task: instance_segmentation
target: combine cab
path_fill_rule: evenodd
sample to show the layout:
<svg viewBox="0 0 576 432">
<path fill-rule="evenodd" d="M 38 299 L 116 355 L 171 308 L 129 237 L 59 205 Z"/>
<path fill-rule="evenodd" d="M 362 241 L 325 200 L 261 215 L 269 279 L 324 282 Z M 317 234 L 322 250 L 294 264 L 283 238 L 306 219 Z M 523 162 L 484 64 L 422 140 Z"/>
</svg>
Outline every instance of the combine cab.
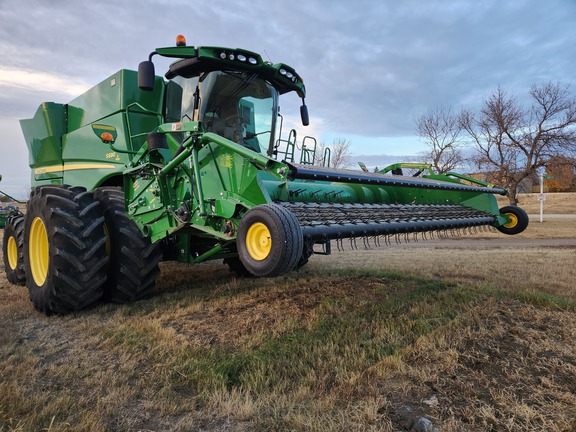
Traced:
<svg viewBox="0 0 576 432">
<path fill-rule="evenodd" d="M 179 46 L 155 49 L 137 72 L 122 70 L 66 105 L 43 103 L 33 119 L 21 121 L 29 150 L 34 189 L 23 222 L 23 244 L 19 258 L 34 307 L 47 313 L 64 313 L 86 307 L 101 298 L 123 303 L 144 297 L 153 289 L 160 259 L 193 263 L 221 259 L 236 273 L 263 277 L 280 275 L 305 265 L 313 253 L 330 253 L 330 242 L 371 245 L 394 238 L 494 227 L 509 235 L 527 227 L 527 215 L 515 206 L 499 210 L 494 195 L 507 191 L 459 175 L 436 175 L 428 170 L 415 177 L 396 174 L 341 170 L 310 165 L 316 159 L 315 142 L 307 136 L 298 164 L 295 157 L 296 137 L 294 130 L 283 140 L 278 98 L 292 92 L 302 99 L 300 114 L 304 126 L 309 123 L 302 78 L 290 66 L 266 62 L 257 54 L 246 50 L 215 47 L 189 47 L 180 41 Z M 154 74 L 153 56 L 176 58 L 163 78 Z"/>
</svg>

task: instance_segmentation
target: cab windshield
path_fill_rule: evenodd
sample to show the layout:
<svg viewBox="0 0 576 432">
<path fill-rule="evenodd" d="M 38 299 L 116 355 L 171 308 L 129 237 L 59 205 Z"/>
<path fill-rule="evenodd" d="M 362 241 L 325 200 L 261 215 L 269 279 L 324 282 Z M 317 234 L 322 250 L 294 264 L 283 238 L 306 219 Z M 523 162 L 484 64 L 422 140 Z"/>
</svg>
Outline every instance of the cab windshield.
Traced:
<svg viewBox="0 0 576 432">
<path fill-rule="evenodd" d="M 181 88 L 182 95 L 181 114 L 182 119 L 196 120 L 202 122 L 205 131 L 217 134 L 262 154 L 266 154 L 273 144 L 278 95 L 277 90 L 266 81 L 253 74 L 235 71 L 214 71 L 192 78 L 175 77 L 173 82 Z"/>
</svg>

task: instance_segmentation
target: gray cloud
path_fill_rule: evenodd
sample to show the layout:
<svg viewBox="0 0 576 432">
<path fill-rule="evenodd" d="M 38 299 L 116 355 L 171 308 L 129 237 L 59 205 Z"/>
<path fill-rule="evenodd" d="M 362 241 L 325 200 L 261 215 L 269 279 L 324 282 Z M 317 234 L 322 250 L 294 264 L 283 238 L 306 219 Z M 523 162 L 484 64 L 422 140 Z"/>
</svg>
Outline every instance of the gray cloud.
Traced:
<svg viewBox="0 0 576 432">
<path fill-rule="evenodd" d="M 59 0 L 0 0 L 0 52 L 2 67 L 45 72 L 94 85 L 120 68 L 135 68 L 155 47 L 172 45 L 176 34 L 185 34 L 190 45 L 214 45 L 243 47 L 260 53 L 274 62 L 285 62 L 295 67 L 304 78 L 307 86 L 310 112 L 332 134 L 386 137 L 415 135 L 415 117 L 432 107 L 442 105 L 476 107 L 499 85 L 522 97 L 533 83 L 551 80 L 569 83 L 573 79 L 576 62 L 576 30 L 573 22 L 576 15 L 576 2 L 569 0 L 468 1 L 464 0 L 359 0 L 353 3 L 342 0 L 294 0 L 289 2 L 264 0 L 214 0 L 210 2 L 145 0 L 137 1 L 101 0 L 94 2 Z M 4 87 L 0 87 L 0 116 L 5 119 L 16 115 L 29 117 L 47 95 L 58 101 L 69 101 L 69 95 Z M 282 104 L 284 113 L 296 107 L 297 100 Z M 0 173 L 9 169 L 6 156 L 1 158 Z"/>
</svg>

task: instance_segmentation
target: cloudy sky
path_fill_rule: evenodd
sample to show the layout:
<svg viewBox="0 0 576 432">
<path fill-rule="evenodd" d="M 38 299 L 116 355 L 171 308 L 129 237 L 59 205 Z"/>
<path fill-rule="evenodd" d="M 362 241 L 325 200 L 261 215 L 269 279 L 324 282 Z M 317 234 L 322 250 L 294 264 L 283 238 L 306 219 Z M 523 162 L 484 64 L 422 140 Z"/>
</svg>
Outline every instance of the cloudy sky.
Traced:
<svg viewBox="0 0 576 432">
<path fill-rule="evenodd" d="M 382 166 L 419 153 L 424 149 L 415 133 L 415 119 L 430 108 L 445 106 L 475 108 L 499 85 L 523 98 L 533 83 L 559 81 L 576 86 L 576 0 L 214 0 L 209 1 L 181 0 L 0 0 L 0 173 L 3 177 L 0 189 L 22 196 L 29 176 L 27 151 L 17 120 L 32 116 L 40 103 L 46 101 L 65 103 L 121 68 L 135 68 L 154 48 L 173 45 L 176 34 L 185 34 L 189 44 L 240 47 L 261 53 L 263 58 L 292 65 L 304 79 L 307 87 L 311 126 L 299 132 L 314 135 L 329 145 L 336 138 L 350 139 L 355 159 Z M 288 117 L 297 111 L 298 99 L 281 102 L 282 113 Z"/>
</svg>

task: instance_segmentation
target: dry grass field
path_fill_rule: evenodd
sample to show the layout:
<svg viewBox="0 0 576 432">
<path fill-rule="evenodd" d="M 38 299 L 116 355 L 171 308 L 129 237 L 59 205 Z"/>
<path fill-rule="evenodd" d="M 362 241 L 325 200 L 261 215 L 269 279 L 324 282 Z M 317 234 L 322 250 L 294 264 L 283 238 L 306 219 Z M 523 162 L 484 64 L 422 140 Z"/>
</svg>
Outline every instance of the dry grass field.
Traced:
<svg viewBox="0 0 576 432">
<path fill-rule="evenodd" d="M 33 310 L 25 288 L 11 285 L 0 275 L 0 431 L 408 431 L 424 416 L 440 431 L 576 431 L 576 218 L 546 218 L 542 224 L 533 218 L 526 232 L 512 238 L 489 231 L 457 238 L 336 252 L 329 256 L 313 256 L 309 264 L 299 271 L 274 279 L 235 279 L 219 261 L 193 267 L 165 262 L 153 297 L 128 306 L 102 304 L 73 315 L 47 317 Z M 549 194 L 544 213 L 576 214 L 575 194 Z M 538 213 L 537 200 L 532 208 L 525 204 L 529 213 Z"/>
<path fill-rule="evenodd" d="M 547 193 L 544 203 L 544 213 L 571 214 L 576 214 L 576 193 Z M 540 210 L 540 203 L 537 199 L 537 194 L 532 193 L 530 194 L 520 194 L 518 205 L 530 214 L 539 214 Z M 502 205 L 508 205 L 508 200 L 504 197 L 498 197 L 499 203 Z"/>
</svg>

